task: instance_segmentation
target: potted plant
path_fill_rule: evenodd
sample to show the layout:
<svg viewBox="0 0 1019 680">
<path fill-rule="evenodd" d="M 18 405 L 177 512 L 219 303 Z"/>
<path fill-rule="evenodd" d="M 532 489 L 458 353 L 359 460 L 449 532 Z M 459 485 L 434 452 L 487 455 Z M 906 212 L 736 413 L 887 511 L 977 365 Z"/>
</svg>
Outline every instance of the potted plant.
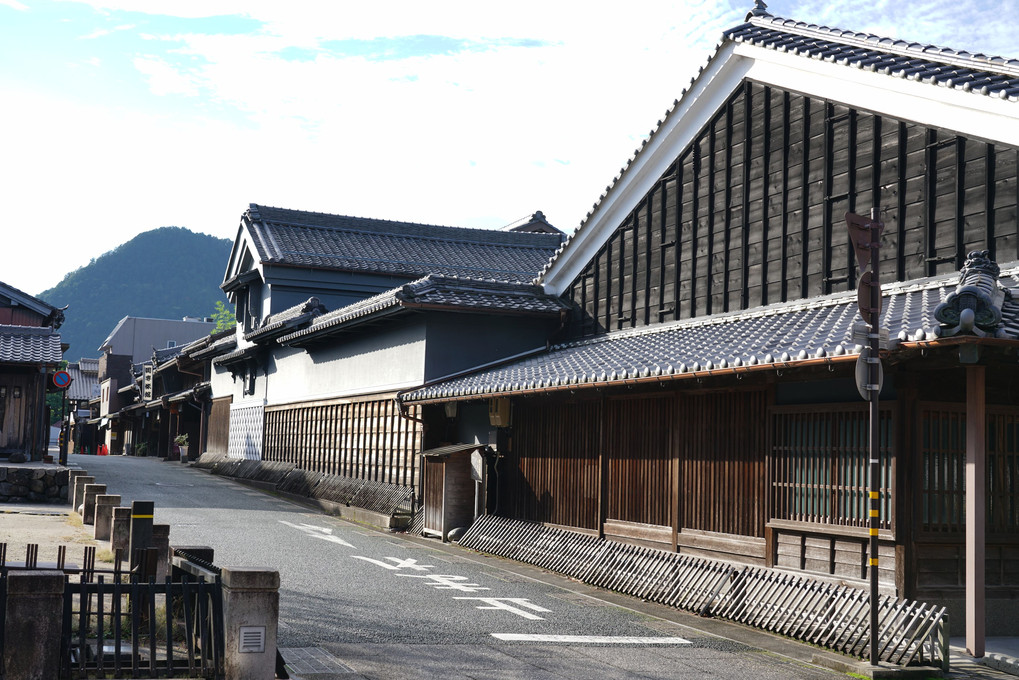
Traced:
<svg viewBox="0 0 1019 680">
<path fill-rule="evenodd" d="M 188 435 L 186 434 L 180 434 L 175 437 L 174 442 L 179 451 L 181 461 L 186 463 L 188 454 Z"/>
</svg>

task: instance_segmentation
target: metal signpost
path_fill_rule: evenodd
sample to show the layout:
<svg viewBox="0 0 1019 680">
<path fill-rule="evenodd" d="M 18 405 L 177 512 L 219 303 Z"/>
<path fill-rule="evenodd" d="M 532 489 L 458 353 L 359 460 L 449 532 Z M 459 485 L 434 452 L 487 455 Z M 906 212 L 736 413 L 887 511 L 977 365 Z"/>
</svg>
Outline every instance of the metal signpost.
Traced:
<svg viewBox="0 0 1019 680">
<path fill-rule="evenodd" d="M 881 291 L 879 273 L 879 241 L 883 226 L 879 218 L 879 207 L 871 208 L 870 219 L 851 213 L 845 214 L 851 241 L 861 270 L 870 265 L 870 270 L 861 276 L 858 290 L 859 312 L 869 327 L 868 345 L 860 355 L 857 374 L 860 393 L 866 393 L 869 403 L 869 545 L 870 625 L 870 665 L 879 665 L 878 614 L 878 537 L 880 514 L 880 428 L 879 395 L 883 376 L 880 358 L 880 329 Z"/>
<path fill-rule="evenodd" d="M 66 371 L 60 370 L 53 374 L 52 381 L 55 387 L 61 391 L 61 436 L 58 440 L 59 451 L 58 452 L 58 460 L 60 465 L 67 466 L 67 449 L 69 445 L 69 428 L 67 422 L 67 390 L 72 381 L 70 374 Z"/>
</svg>

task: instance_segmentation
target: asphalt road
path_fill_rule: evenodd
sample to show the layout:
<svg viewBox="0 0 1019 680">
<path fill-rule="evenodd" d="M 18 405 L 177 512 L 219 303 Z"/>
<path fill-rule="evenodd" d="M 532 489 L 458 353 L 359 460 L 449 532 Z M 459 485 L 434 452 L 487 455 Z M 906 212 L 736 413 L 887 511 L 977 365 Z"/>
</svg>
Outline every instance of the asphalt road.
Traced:
<svg viewBox="0 0 1019 680">
<path fill-rule="evenodd" d="M 405 678 L 524 678 L 535 680 L 573 678 L 690 678 L 821 679 L 841 676 L 599 599 L 571 580 L 544 574 L 539 581 L 505 560 L 442 546 L 436 541 L 379 531 L 315 512 L 262 491 L 176 463 L 151 458 L 72 456 L 71 462 L 81 466 L 129 504 L 133 500 L 155 501 L 155 523 L 171 525 L 170 545 L 207 545 L 215 548 L 215 563 L 221 566 L 267 567 L 278 570 L 281 578 L 279 647 L 293 668 L 312 668 L 305 659 L 315 657 L 330 674 L 300 674 L 305 679 L 334 677 L 397 680 Z"/>
</svg>

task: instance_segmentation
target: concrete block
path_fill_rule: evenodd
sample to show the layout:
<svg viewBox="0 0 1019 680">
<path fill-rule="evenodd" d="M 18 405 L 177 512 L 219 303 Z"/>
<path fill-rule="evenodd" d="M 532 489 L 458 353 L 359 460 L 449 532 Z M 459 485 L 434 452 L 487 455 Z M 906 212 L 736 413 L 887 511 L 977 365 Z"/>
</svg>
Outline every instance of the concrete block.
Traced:
<svg viewBox="0 0 1019 680">
<path fill-rule="evenodd" d="M 131 507 L 118 507 L 113 509 L 113 513 L 111 537 L 111 551 L 122 550 L 124 559 L 129 559 L 128 553 L 130 538 L 130 527 Z"/>
<path fill-rule="evenodd" d="M 113 511 L 121 502 L 121 495 L 103 494 L 96 496 L 95 502 L 95 511 L 94 538 L 97 540 L 111 540 L 112 531 Z"/>
<path fill-rule="evenodd" d="M 224 664 L 226 677 L 248 680 L 272 680 L 275 676 L 275 666 L 279 605 L 279 571 L 261 568 L 237 567 L 224 567 L 222 571 L 225 642 Z M 253 641 L 261 641 L 261 647 L 254 646 Z"/>
<path fill-rule="evenodd" d="M 170 525 L 162 524 L 154 524 L 152 527 L 152 547 L 157 548 L 157 557 L 156 578 L 157 582 L 162 582 L 168 573 L 170 561 L 169 536 L 170 532 Z"/>
<path fill-rule="evenodd" d="M 47 680 L 58 677 L 61 645 L 64 578 L 63 572 L 35 570 L 28 571 L 10 570 L 7 579 L 7 605 L 5 633 L 5 645 L 3 651 L 7 680 Z"/>
<path fill-rule="evenodd" d="M 82 521 L 86 525 L 94 525 L 95 517 L 95 499 L 97 495 L 105 494 L 107 489 L 105 484 L 94 484 L 86 484 L 84 488 Z"/>
<path fill-rule="evenodd" d="M 80 514 L 82 505 L 84 498 L 84 485 L 95 483 L 95 477 L 87 475 L 78 475 L 74 480 L 72 507 L 72 511 Z"/>
</svg>

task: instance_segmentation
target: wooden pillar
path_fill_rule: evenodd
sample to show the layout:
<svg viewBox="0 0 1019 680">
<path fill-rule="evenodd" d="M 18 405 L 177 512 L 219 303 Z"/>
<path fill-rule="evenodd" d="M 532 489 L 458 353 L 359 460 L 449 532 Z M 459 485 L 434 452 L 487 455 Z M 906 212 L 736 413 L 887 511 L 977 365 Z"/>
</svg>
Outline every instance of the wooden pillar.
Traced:
<svg viewBox="0 0 1019 680">
<path fill-rule="evenodd" d="M 966 368 L 967 376 L 966 398 L 967 402 L 965 488 L 966 535 L 966 650 L 971 656 L 979 658 L 984 656 L 985 638 L 985 566 L 986 446 L 985 366 L 969 364 Z"/>
</svg>

